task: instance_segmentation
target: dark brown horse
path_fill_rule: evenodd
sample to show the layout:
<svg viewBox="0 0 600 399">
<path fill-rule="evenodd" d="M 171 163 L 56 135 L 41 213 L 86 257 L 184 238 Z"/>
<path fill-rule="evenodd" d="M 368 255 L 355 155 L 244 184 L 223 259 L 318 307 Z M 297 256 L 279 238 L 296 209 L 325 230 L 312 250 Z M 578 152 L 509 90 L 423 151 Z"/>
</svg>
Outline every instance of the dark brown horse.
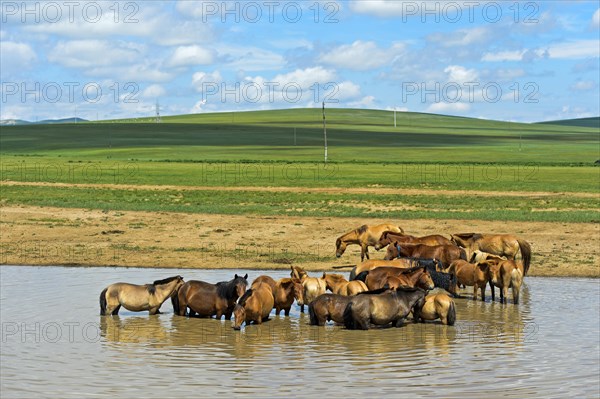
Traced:
<svg viewBox="0 0 600 399">
<path fill-rule="evenodd" d="M 343 315 L 346 328 L 351 329 L 356 329 L 367 330 L 370 324 L 381 326 L 385 326 L 391 324 L 396 327 L 401 327 L 404 320 L 411 311 L 415 314 L 419 314 L 425 302 L 426 291 L 419 288 L 399 288 L 396 290 L 389 290 L 383 293 L 375 295 L 371 295 L 364 293 L 352 297 L 345 310 Z"/>
<path fill-rule="evenodd" d="M 408 257 L 434 259 L 438 260 L 441 264 L 441 268 L 446 268 L 455 260 L 460 259 L 467 260 L 467 255 L 465 250 L 454 245 L 440 245 L 432 246 L 420 244 L 402 244 L 394 241 L 393 245 L 389 245 L 384 259 L 394 259 L 400 257 Z"/>
<path fill-rule="evenodd" d="M 345 251 L 348 244 L 355 244 L 361 246 L 361 261 L 364 261 L 365 256 L 369 260 L 368 249 L 369 246 L 375 246 L 379 240 L 382 233 L 386 231 L 403 232 L 403 229 L 397 226 L 390 224 L 383 224 L 374 226 L 363 225 L 337 238 L 336 243 L 336 257 L 339 258 Z"/>
<path fill-rule="evenodd" d="M 376 245 L 374 246 L 377 251 L 387 246 L 393 242 L 398 242 L 402 244 L 421 244 L 433 246 L 438 245 L 452 245 L 452 242 L 448 239 L 441 235 L 430 235 L 419 237 L 408 235 L 402 233 L 398 233 L 390 231 L 387 231 L 382 234 L 380 239 Z"/>
<path fill-rule="evenodd" d="M 419 266 L 408 269 L 405 269 L 393 267 L 384 267 L 376 268 L 372 270 L 363 272 L 357 276 L 357 280 L 364 281 L 370 291 L 376 290 L 385 286 L 390 276 L 394 276 L 399 278 L 402 285 L 410 287 L 419 287 L 423 289 L 434 289 L 434 283 L 426 267 Z"/>
<path fill-rule="evenodd" d="M 218 320 L 224 315 L 227 320 L 230 320 L 236 301 L 245 293 L 247 285 L 247 274 L 243 277 L 236 274 L 232 280 L 213 284 L 201 281 L 191 280 L 182 285 L 179 289 L 176 295 L 172 296 L 172 302 L 175 313 L 184 317 L 189 307 L 189 316 L 191 317 L 197 314 L 201 317 L 210 317 L 215 316 Z"/>
<path fill-rule="evenodd" d="M 308 308 L 310 319 L 310 324 L 313 325 L 323 326 L 326 321 L 333 321 L 340 324 L 344 323 L 343 315 L 345 308 L 353 297 L 327 293 L 319 296 L 309 304 Z"/>
<path fill-rule="evenodd" d="M 235 304 L 233 312 L 235 317 L 233 328 L 240 331 L 242 323 L 250 324 L 252 322 L 256 324 L 262 324 L 262 322 L 268 320 L 269 316 L 274 304 L 274 300 L 271 287 L 266 283 L 259 283 L 255 284 L 239 298 L 238 304 Z"/>
<path fill-rule="evenodd" d="M 510 260 L 515 260 L 516 255 L 520 250 L 524 268 L 524 276 L 526 276 L 531 263 L 531 248 L 528 242 L 513 235 L 509 234 L 488 234 L 468 233 L 452 234 L 452 241 L 458 245 L 466 249 L 470 258 L 474 251 L 478 250 L 500 256 L 504 256 Z"/>
</svg>

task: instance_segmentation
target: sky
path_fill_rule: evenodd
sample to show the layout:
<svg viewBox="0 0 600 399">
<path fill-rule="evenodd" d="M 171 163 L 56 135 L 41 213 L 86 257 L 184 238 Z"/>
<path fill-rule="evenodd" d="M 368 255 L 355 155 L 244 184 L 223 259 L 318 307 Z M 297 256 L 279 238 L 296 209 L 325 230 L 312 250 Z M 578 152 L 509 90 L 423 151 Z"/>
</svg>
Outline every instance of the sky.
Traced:
<svg viewBox="0 0 600 399">
<path fill-rule="evenodd" d="M 309 107 L 318 106 L 379 109 L 446 114 L 498 120 L 527 122 L 600 116 L 599 80 L 600 72 L 600 10 L 598 1 L 398 1 L 376 0 L 348 1 L 272 1 L 91 1 L 1 2 L 0 46 L 1 100 L 0 119 L 42 120 L 77 116 L 85 119 L 152 118 L 158 105 L 161 115 Z"/>
</svg>

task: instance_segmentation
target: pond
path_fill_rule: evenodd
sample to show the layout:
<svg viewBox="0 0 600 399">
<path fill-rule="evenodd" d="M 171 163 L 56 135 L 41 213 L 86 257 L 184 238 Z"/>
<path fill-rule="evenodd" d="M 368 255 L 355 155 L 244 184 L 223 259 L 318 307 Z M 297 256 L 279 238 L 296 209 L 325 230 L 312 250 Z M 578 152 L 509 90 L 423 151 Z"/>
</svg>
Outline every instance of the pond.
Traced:
<svg viewBox="0 0 600 399">
<path fill-rule="evenodd" d="M 308 317 L 294 304 L 290 317 L 274 316 L 266 323 L 233 331 L 231 321 L 187 318 L 174 315 L 169 300 L 164 304 L 159 315 L 129 312 L 121 307 L 120 316 L 99 316 L 99 292 L 110 283 L 124 281 L 141 284 L 178 274 L 185 278 L 214 282 L 231 279 L 234 273 L 249 274 L 249 282 L 262 273 L 277 277 L 290 276 L 288 271 L 165 269 L 1 266 L 0 271 L 0 317 L 2 326 L 1 359 L 1 397 L 47 397 L 78 398 L 91 396 L 150 397 L 243 395 L 303 397 L 307 396 L 350 397 L 368 395 L 402 394 L 435 397 L 479 398 L 483 396 L 513 398 L 549 396 L 600 397 L 600 281 L 595 279 L 526 278 L 518 305 L 498 303 L 485 302 L 463 298 L 457 299 L 457 324 L 451 328 L 437 323 L 415 324 L 409 319 L 404 327 L 353 331 L 332 324 L 322 327 L 308 326 Z"/>
</svg>

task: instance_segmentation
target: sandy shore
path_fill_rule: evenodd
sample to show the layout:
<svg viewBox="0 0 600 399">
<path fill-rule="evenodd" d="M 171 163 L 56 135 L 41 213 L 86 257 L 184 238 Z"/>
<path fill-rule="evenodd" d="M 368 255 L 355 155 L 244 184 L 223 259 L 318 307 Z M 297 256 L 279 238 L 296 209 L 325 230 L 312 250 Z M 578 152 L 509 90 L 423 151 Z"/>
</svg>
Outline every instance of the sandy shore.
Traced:
<svg viewBox="0 0 600 399">
<path fill-rule="evenodd" d="M 0 211 L 1 264 L 154 267 L 167 267 L 208 269 L 219 268 L 286 269 L 292 263 L 313 270 L 330 270 L 332 266 L 354 264 L 360 261 L 359 248 L 351 245 L 341 259 L 335 259 L 335 239 L 343 233 L 362 224 L 376 224 L 383 221 L 376 219 L 296 217 L 282 217 L 112 211 L 23 206 L 1 206 Z M 533 256 L 530 276 L 555 276 L 600 277 L 600 225 L 588 223 L 499 222 L 498 221 L 424 220 L 393 220 L 410 234 L 421 235 L 437 233 L 478 232 L 512 233 L 524 238 L 532 244 Z M 385 252 L 371 250 L 371 258 L 382 258 Z"/>
</svg>

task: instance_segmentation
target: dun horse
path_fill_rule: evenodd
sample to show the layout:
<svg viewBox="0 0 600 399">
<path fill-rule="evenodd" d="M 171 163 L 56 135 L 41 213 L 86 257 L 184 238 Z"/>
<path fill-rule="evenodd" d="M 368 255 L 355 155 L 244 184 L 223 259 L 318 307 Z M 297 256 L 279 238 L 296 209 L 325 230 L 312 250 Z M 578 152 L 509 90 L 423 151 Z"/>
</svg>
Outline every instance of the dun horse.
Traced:
<svg viewBox="0 0 600 399">
<path fill-rule="evenodd" d="M 498 261 L 494 260 L 487 260 L 479 264 L 488 265 L 488 278 L 491 290 L 492 301 L 495 300 L 495 287 L 500 288 L 500 301 L 506 304 L 507 300 L 508 288 L 512 288 L 513 300 L 513 304 L 519 304 L 519 299 L 520 289 L 523 281 L 524 271 L 523 264 L 520 262 L 516 262 L 513 260 L 502 260 Z"/>
<path fill-rule="evenodd" d="M 434 289 L 434 283 L 429 272 L 425 267 L 418 266 L 410 269 L 405 269 L 390 267 L 382 267 L 373 269 L 373 270 L 364 272 L 357 276 L 357 280 L 364 281 L 369 290 L 376 290 L 385 286 L 389 277 L 392 276 L 398 277 L 404 286 L 413 287 L 419 287 L 423 289 Z"/>
<path fill-rule="evenodd" d="M 160 313 L 159 310 L 164 301 L 173 295 L 176 290 L 184 284 L 182 276 L 175 276 L 160 280 L 155 281 L 151 284 L 141 285 L 137 285 L 126 283 L 116 283 L 110 285 L 102 291 L 99 298 L 101 315 L 117 315 L 121 306 L 130 311 L 144 311 L 148 310 L 151 315 Z"/>
<path fill-rule="evenodd" d="M 442 324 L 451 326 L 455 324 L 456 318 L 456 313 L 454 300 L 444 293 L 437 293 L 426 296 L 424 305 L 419 312 L 413 314 L 415 321 L 434 320 L 439 318 Z"/>
<path fill-rule="evenodd" d="M 233 312 L 235 317 L 233 329 L 240 330 L 243 322 L 247 325 L 253 322 L 256 324 L 262 324 L 262 322 L 268 320 L 271 311 L 274 305 L 274 299 L 271 287 L 266 283 L 259 283 L 254 285 L 240 297 L 238 302 L 235 306 Z"/>
<path fill-rule="evenodd" d="M 402 233 L 404 232 L 402 228 L 389 224 L 383 224 L 374 226 L 363 225 L 337 238 L 336 243 L 336 257 L 339 258 L 345 252 L 347 245 L 354 244 L 361 246 L 361 261 L 364 261 L 365 256 L 369 260 L 368 247 L 371 246 L 375 246 L 379 241 L 382 234 L 386 231 L 398 232 Z"/>
<path fill-rule="evenodd" d="M 478 291 L 481 290 L 481 297 L 482 301 L 485 301 L 485 291 L 488 278 L 488 265 L 483 263 L 473 264 L 461 259 L 453 262 L 448 269 L 448 273 L 450 273 L 456 277 L 456 281 L 455 292 L 458 293 L 458 285 L 469 286 L 473 286 L 473 299 L 477 300 Z"/>
<path fill-rule="evenodd" d="M 342 275 L 330 273 L 323 273 L 323 278 L 326 283 L 326 289 L 329 289 L 332 293 L 341 295 L 346 296 L 355 295 L 361 292 L 367 291 L 368 289 L 364 282 L 359 280 L 347 281 Z"/>
<path fill-rule="evenodd" d="M 435 259 L 441 263 L 441 267 L 444 268 L 448 267 L 454 260 L 460 259 L 467 260 L 467 255 L 464 249 L 452 244 L 450 245 L 440 245 L 432 246 L 420 244 L 402 244 L 394 241 L 393 245 L 389 245 L 384 259 L 394 259 L 398 257 L 409 257 Z"/>
<path fill-rule="evenodd" d="M 345 309 L 343 317 L 346 328 L 351 329 L 355 329 L 368 330 L 370 324 L 385 326 L 391 324 L 397 327 L 401 327 L 404 320 L 412 310 L 413 314 L 419 313 L 425 301 L 426 291 L 419 288 L 399 288 L 396 290 L 389 291 L 376 295 L 369 295 L 364 293 L 353 297 Z"/>
<path fill-rule="evenodd" d="M 408 235 L 402 233 L 398 233 L 387 231 L 382 234 L 380 239 L 376 245 L 374 246 L 377 251 L 387 246 L 393 242 L 398 242 L 402 244 L 422 244 L 431 246 L 440 245 L 452 245 L 451 241 L 443 236 L 439 235 L 430 235 L 419 237 Z"/>
<path fill-rule="evenodd" d="M 520 250 L 524 268 L 524 276 L 526 276 L 531 263 L 531 248 L 528 242 L 513 235 L 509 234 L 499 234 L 495 235 L 491 234 L 465 233 L 452 235 L 452 241 L 458 245 L 466 249 L 471 254 L 476 250 L 487 252 L 495 255 L 508 257 L 506 258 L 510 260 L 514 260 L 519 250 Z"/>
<path fill-rule="evenodd" d="M 227 320 L 230 320 L 237 299 L 245 293 L 247 285 L 247 273 L 244 277 L 236 275 L 231 281 L 225 281 L 214 284 L 195 280 L 191 280 L 182 285 L 179 289 L 176 295 L 172 296 L 172 302 L 175 313 L 184 317 L 188 308 L 190 318 L 196 314 L 202 317 L 210 317 L 215 316 L 218 320 L 224 315 Z"/>
<path fill-rule="evenodd" d="M 261 276 L 254 280 L 251 289 L 255 284 L 262 283 L 267 283 L 270 287 L 271 285 L 274 298 L 274 307 L 276 311 L 276 315 L 280 314 L 281 310 L 284 310 L 285 316 L 289 316 L 292 305 L 295 299 L 301 307 L 304 305 L 304 295 L 303 293 L 304 289 L 300 280 L 293 278 L 282 278 L 277 281 L 268 276 Z"/>
<path fill-rule="evenodd" d="M 319 296 L 308 305 L 308 309 L 310 318 L 310 324 L 313 325 L 323 326 L 326 321 L 333 321 L 340 324 L 344 323 L 343 313 L 345 309 L 352 297 L 348 296 L 327 293 Z"/>
<path fill-rule="evenodd" d="M 349 278 L 351 281 L 356 279 L 356 276 L 364 271 L 372 270 L 377 267 L 381 267 L 385 266 L 390 267 L 409 268 L 417 265 L 414 259 L 404 258 L 398 258 L 400 259 L 386 260 L 377 259 L 369 260 L 365 261 L 355 266 L 351 265 L 348 267 L 354 267 L 350 272 Z M 338 266 L 333 268 L 343 268 Z"/>
<path fill-rule="evenodd" d="M 321 278 L 309 277 L 307 272 L 303 268 L 295 266 L 291 266 L 291 277 L 300 280 L 303 287 L 303 298 L 304 302 L 301 306 L 301 313 L 304 313 L 304 303 L 310 303 L 320 295 L 325 293 L 326 289 L 326 285 L 325 281 Z"/>
</svg>

